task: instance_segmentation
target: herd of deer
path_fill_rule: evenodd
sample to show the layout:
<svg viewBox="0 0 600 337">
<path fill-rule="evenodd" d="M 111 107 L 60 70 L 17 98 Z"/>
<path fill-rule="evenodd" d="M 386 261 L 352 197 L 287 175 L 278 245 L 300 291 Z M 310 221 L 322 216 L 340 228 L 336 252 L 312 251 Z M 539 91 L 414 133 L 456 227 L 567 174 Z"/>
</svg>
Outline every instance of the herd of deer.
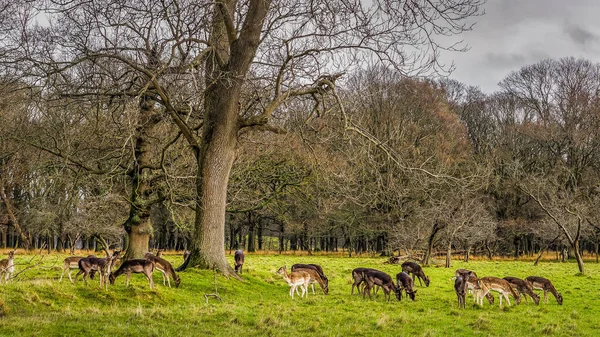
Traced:
<svg viewBox="0 0 600 337">
<path fill-rule="evenodd" d="M 541 298 L 533 290 L 543 290 L 546 303 L 548 302 L 548 292 L 552 293 L 561 306 L 563 299 L 561 294 L 557 292 L 550 280 L 541 277 L 531 276 L 523 280 L 515 277 L 507 277 L 503 278 L 491 277 L 478 278 L 474 271 L 463 269 L 457 269 L 454 277 L 455 281 L 454 288 L 457 295 L 460 308 L 466 308 L 466 294 L 467 290 L 473 293 L 476 303 L 483 306 L 483 297 L 487 299 L 490 304 L 494 304 L 494 298 L 490 291 L 498 292 L 501 306 L 504 298 L 510 306 L 509 294 L 513 297 L 518 305 L 521 300 L 521 294 L 527 300 L 527 296 L 531 297 L 537 306 Z M 387 273 L 371 268 L 357 268 L 352 271 L 353 281 L 351 295 L 355 288 L 363 294 L 363 299 L 368 294 L 371 299 L 371 289 L 375 288 L 375 293 L 381 287 L 384 292 L 384 296 L 389 302 L 391 291 L 395 293 L 396 297 L 400 302 L 403 291 L 407 297 L 414 301 L 417 292 L 414 288 L 413 278 L 418 278 L 420 286 L 429 286 L 430 281 L 419 264 L 412 262 L 403 262 L 402 271 L 396 275 L 396 284 Z M 329 292 L 328 281 L 321 266 L 314 264 L 293 264 L 292 272 L 288 273 L 285 266 L 281 267 L 276 273 L 281 275 L 290 287 L 290 295 L 293 299 L 300 286 L 301 297 L 308 296 L 308 287 L 311 283 L 314 295 L 314 283 L 319 283 L 325 295 Z"/>
<path fill-rule="evenodd" d="M 66 272 L 71 282 L 75 285 L 79 275 L 83 275 L 83 279 L 87 286 L 87 277 L 93 278 L 95 273 L 99 273 L 100 282 L 100 286 L 107 285 L 107 278 L 110 284 L 114 284 L 116 278 L 121 275 L 126 274 L 126 285 L 129 286 L 129 281 L 132 273 L 140 273 L 145 275 L 149 282 L 150 288 L 153 289 L 154 285 L 152 277 L 153 272 L 157 270 L 161 272 L 163 277 L 163 285 L 171 286 L 170 278 L 173 278 L 176 288 L 180 283 L 180 279 L 171 264 L 166 260 L 161 257 L 163 250 L 158 250 L 156 255 L 147 252 L 144 259 L 133 259 L 123 262 L 115 272 L 110 271 L 120 257 L 121 252 L 117 251 L 105 258 L 99 258 L 93 255 L 85 257 L 75 256 L 65 258 L 63 262 L 63 270 L 59 280 L 61 281 Z M 72 278 L 71 273 L 75 269 L 79 270 L 74 279 Z M 184 253 L 184 259 L 187 258 Z"/>
<path fill-rule="evenodd" d="M 545 278 L 534 276 L 530 276 L 524 279 L 508 276 L 503 278 L 493 277 L 489 277 L 478 278 L 477 274 L 473 271 L 462 269 L 457 269 L 454 277 L 455 281 L 454 288 L 458 298 L 459 307 L 465 308 L 466 304 L 466 291 L 472 292 L 476 303 L 483 306 L 483 299 L 485 296 L 490 304 L 494 304 L 494 298 L 489 291 L 499 292 L 500 307 L 504 298 L 509 306 L 510 304 L 509 295 L 512 296 L 518 305 L 521 301 L 521 294 L 527 301 L 527 296 L 530 296 L 536 305 L 539 305 L 540 297 L 533 290 L 543 290 L 545 302 L 548 303 L 548 292 L 552 293 L 559 305 L 562 305 L 563 301 L 562 294 L 558 293 L 551 281 Z"/>
<path fill-rule="evenodd" d="M 466 291 L 473 293 L 475 303 L 482 305 L 484 296 L 490 304 L 494 304 L 494 298 L 490 291 L 499 292 L 499 305 L 502 306 L 503 299 L 510 305 L 509 294 L 519 305 L 522 295 L 528 303 L 527 296 L 531 297 L 535 304 L 539 306 L 540 296 L 533 290 L 543 290 L 545 302 L 548 303 L 548 292 L 552 293 L 558 304 L 562 305 L 563 299 L 549 279 L 533 276 L 522 279 L 508 276 L 503 278 L 493 277 L 478 277 L 475 271 L 464 269 L 456 269 L 454 277 L 454 289 L 457 295 L 460 308 L 466 308 Z M 79 275 L 83 275 L 83 279 L 87 286 L 87 277 L 93 278 L 99 272 L 100 286 L 107 286 L 106 279 L 112 285 L 118 276 L 125 274 L 127 287 L 132 273 L 141 273 L 145 275 L 153 289 L 152 273 L 156 270 L 161 271 L 163 278 L 163 285 L 171 286 L 170 278 L 172 277 L 177 288 L 181 281 L 171 264 L 161 257 L 163 250 L 158 250 L 156 255 L 147 252 L 144 259 L 134 259 L 123 262 L 115 272 L 111 272 L 111 268 L 120 257 L 120 252 L 116 251 L 111 255 L 107 252 L 107 258 L 99 258 L 93 255 L 85 257 L 75 256 L 64 258 L 63 269 L 59 283 L 66 272 L 71 282 L 75 285 Z M 420 286 L 429 286 L 430 280 L 425 274 L 421 266 L 413 262 L 404 262 L 401 266 L 403 271 L 396 275 L 396 284 L 387 273 L 371 268 L 357 268 L 352 271 L 353 282 L 351 294 L 354 294 L 354 288 L 363 293 L 363 299 L 368 294 L 371 299 L 371 289 L 375 288 L 376 294 L 379 288 L 383 289 L 385 298 L 389 301 L 391 292 L 395 293 L 397 299 L 401 301 L 403 293 L 414 302 L 416 293 L 413 278 L 418 278 Z M 302 297 L 308 297 L 308 287 L 312 284 L 312 291 L 315 295 L 315 283 L 319 284 L 326 296 L 329 291 L 328 279 L 324 273 L 322 267 L 316 264 L 294 264 L 289 274 L 284 266 L 277 271 L 290 286 L 290 294 L 292 300 L 300 287 Z M 8 251 L 8 258 L 0 261 L 0 282 L 7 282 L 15 271 L 14 258 L 16 250 Z M 239 250 L 234 253 L 234 270 L 241 275 L 245 259 L 243 251 Z M 75 269 L 79 270 L 73 279 L 70 273 Z M 187 250 L 184 254 L 184 260 L 190 256 Z"/>
</svg>

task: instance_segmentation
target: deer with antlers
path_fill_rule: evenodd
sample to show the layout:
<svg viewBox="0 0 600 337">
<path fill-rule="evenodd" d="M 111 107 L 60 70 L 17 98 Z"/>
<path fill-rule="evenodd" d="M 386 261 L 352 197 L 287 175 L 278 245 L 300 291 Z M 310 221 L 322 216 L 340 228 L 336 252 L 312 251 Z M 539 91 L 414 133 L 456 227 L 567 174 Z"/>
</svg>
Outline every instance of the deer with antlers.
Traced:
<svg viewBox="0 0 600 337">
<path fill-rule="evenodd" d="M 17 251 L 15 250 L 8 252 L 8 257 L 9 258 L 0 260 L 0 283 L 2 279 L 2 275 L 4 274 L 4 283 L 8 283 L 9 278 L 11 277 L 15 270 L 14 261 L 14 255 Z"/>
</svg>

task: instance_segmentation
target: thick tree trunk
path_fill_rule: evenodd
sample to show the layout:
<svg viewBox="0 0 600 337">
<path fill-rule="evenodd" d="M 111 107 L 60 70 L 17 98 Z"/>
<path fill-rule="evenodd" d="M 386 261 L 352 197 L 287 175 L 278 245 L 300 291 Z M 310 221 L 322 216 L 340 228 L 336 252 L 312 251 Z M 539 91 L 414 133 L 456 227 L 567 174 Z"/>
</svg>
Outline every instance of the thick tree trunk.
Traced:
<svg viewBox="0 0 600 337">
<path fill-rule="evenodd" d="M 138 225 L 132 226 L 130 231 L 128 232 L 126 252 L 125 258 L 126 260 L 133 259 L 143 259 L 145 254 L 149 251 L 149 242 L 152 237 L 152 228 L 151 223 L 149 217 L 144 217 Z"/>
<path fill-rule="evenodd" d="M 206 269 L 215 268 L 227 275 L 237 276 L 227 262 L 224 248 L 226 200 L 229 177 L 235 156 L 238 132 L 240 128 L 239 105 L 242 88 L 260 42 L 262 27 L 270 5 L 270 0 L 252 0 L 247 3 L 248 7 L 247 14 L 239 32 L 236 30 L 234 13 L 236 9 L 237 1 L 225 0 L 214 3 L 209 40 L 213 53 L 206 58 L 206 89 L 204 93 L 204 121 L 202 131 L 202 138 L 200 142 L 196 142 L 188 128 L 186 138 L 193 144 L 198 163 L 196 185 L 196 208 L 195 231 L 191 246 L 191 255 L 179 269 L 184 269 L 190 266 Z"/>
<path fill-rule="evenodd" d="M 136 259 L 142 259 L 149 248 L 149 242 L 153 235 L 153 229 L 150 220 L 150 213 L 152 204 L 158 202 L 159 198 L 155 196 L 152 190 L 151 181 L 152 176 L 149 172 L 152 165 L 151 141 L 152 137 L 151 131 L 161 119 L 161 114 L 155 110 L 155 106 L 156 102 L 152 96 L 148 95 L 143 95 L 140 99 L 139 107 L 140 111 L 136 134 L 134 153 L 135 160 L 133 168 L 130 173 L 132 178 L 132 187 L 130 201 L 130 212 L 129 217 L 123 226 L 128 235 L 128 242 L 127 251 L 125 255 L 125 260 Z"/>
<path fill-rule="evenodd" d="M 182 267 L 198 267 L 204 269 L 218 269 L 225 274 L 234 275 L 235 273 L 228 263 L 225 254 L 224 246 L 225 238 L 225 218 L 227 189 L 230 171 L 235 157 L 235 149 L 236 139 L 235 128 L 221 130 L 213 131 L 214 140 L 208 143 L 199 159 L 198 166 L 198 171 L 197 191 L 199 199 L 196 208 L 195 233 L 192 241 L 191 254 Z M 229 108 L 235 109 L 235 105 Z"/>
</svg>

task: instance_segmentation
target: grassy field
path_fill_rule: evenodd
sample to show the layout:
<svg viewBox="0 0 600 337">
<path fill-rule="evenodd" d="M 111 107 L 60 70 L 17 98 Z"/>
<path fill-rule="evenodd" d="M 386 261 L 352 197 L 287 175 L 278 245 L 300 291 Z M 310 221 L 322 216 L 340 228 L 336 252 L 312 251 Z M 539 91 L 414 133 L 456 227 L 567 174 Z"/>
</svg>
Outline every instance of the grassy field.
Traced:
<svg viewBox="0 0 600 337">
<path fill-rule="evenodd" d="M 591 262 L 586 264 L 587 275 L 577 275 L 575 263 L 542 262 L 535 268 L 531 262 L 494 261 L 454 262 L 451 269 L 432 266 L 424 269 L 431 280 L 430 288 L 415 286 L 418 290 L 416 301 L 384 301 L 381 294 L 374 300 L 351 294 L 351 270 L 357 267 L 371 267 L 385 271 L 395 277 L 401 266 L 383 264 L 384 258 L 354 258 L 326 256 L 247 255 L 244 270 L 244 282 L 217 276 L 218 293 L 222 301 L 211 298 L 207 304 L 204 294 L 214 293 L 214 272 L 193 270 L 180 273 L 182 281 L 180 288 L 163 287 L 160 273 L 155 273 L 156 290 L 150 290 L 143 275 L 132 275 L 132 286 L 125 288 L 125 276 L 121 277 L 107 290 L 100 288 L 96 279 L 86 287 L 81 281 L 74 287 L 68 280 L 58 283 L 63 255 L 49 255 L 37 266 L 35 256 L 17 256 L 17 271 L 35 265 L 7 285 L 0 284 L 0 336 L 118 336 L 283 336 L 300 334 L 311 336 L 549 336 L 597 336 L 600 332 L 600 266 Z M 551 279 L 564 298 L 564 305 L 559 306 L 550 294 L 549 303 L 533 304 L 499 308 L 496 294 L 496 307 L 485 303 L 483 308 L 473 305 L 472 297 L 467 297 L 467 308 L 459 311 L 451 277 L 455 268 L 473 269 L 481 276 L 543 276 Z M 289 288 L 275 271 L 282 265 L 290 266 L 295 263 L 316 263 L 322 265 L 330 281 L 330 292 L 327 296 L 318 290 L 305 299 L 297 297 L 292 301 L 288 294 Z M 177 266 L 182 256 L 166 255 Z"/>
</svg>

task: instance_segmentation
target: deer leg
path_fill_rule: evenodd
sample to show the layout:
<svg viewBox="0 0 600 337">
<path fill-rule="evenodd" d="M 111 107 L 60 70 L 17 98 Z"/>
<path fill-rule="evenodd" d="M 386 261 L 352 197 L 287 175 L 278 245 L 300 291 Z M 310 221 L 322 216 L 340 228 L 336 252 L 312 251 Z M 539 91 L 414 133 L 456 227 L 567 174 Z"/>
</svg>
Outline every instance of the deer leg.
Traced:
<svg viewBox="0 0 600 337">
<path fill-rule="evenodd" d="M 312 287 L 313 295 L 315 295 L 315 287 L 314 283 L 312 283 Z"/>
<path fill-rule="evenodd" d="M 129 287 L 129 284 L 131 273 L 126 273 L 126 287 Z"/>
<path fill-rule="evenodd" d="M 508 294 L 504 293 L 503 292 L 503 296 L 504 296 L 508 306 L 511 306 L 510 300 L 509 299 Z"/>
<path fill-rule="evenodd" d="M 69 269 L 63 269 L 63 273 L 62 271 L 59 281 L 60 282 L 62 282 L 63 277 L 64 273 L 68 270 L 71 270 Z"/>
<path fill-rule="evenodd" d="M 421 277 L 418 275 L 416 275 L 416 278 L 418 278 L 420 286 L 422 287 Z M 414 272 L 413 274 L 413 278 L 415 276 Z"/>
<path fill-rule="evenodd" d="M 75 279 L 73 280 L 72 281 L 72 282 L 75 286 L 78 278 L 78 277 L 82 272 L 81 270 L 75 275 Z"/>
<path fill-rule="evenodd" d="M 296 290 L 297 285 L 296 287 L 296 285 L 292 285 L 290 289 L 290 294 L 292 298 L 292 301 L 294 297 L 294 293 Z"/>
<path fill-rule="evenodd" d="M 148 280 L 150 285 L 150 289 L 153 289 L 153 283 L 152 274 L 150 273 L 145 273 L 145 277 L 146 276 Z"/>
<path fill-rule="evenodd" d="M 544 291 L 544 297 L 545 303 L 548 303 L 548 292 L 545 288 L 543 291 Z"/>
</svg>

